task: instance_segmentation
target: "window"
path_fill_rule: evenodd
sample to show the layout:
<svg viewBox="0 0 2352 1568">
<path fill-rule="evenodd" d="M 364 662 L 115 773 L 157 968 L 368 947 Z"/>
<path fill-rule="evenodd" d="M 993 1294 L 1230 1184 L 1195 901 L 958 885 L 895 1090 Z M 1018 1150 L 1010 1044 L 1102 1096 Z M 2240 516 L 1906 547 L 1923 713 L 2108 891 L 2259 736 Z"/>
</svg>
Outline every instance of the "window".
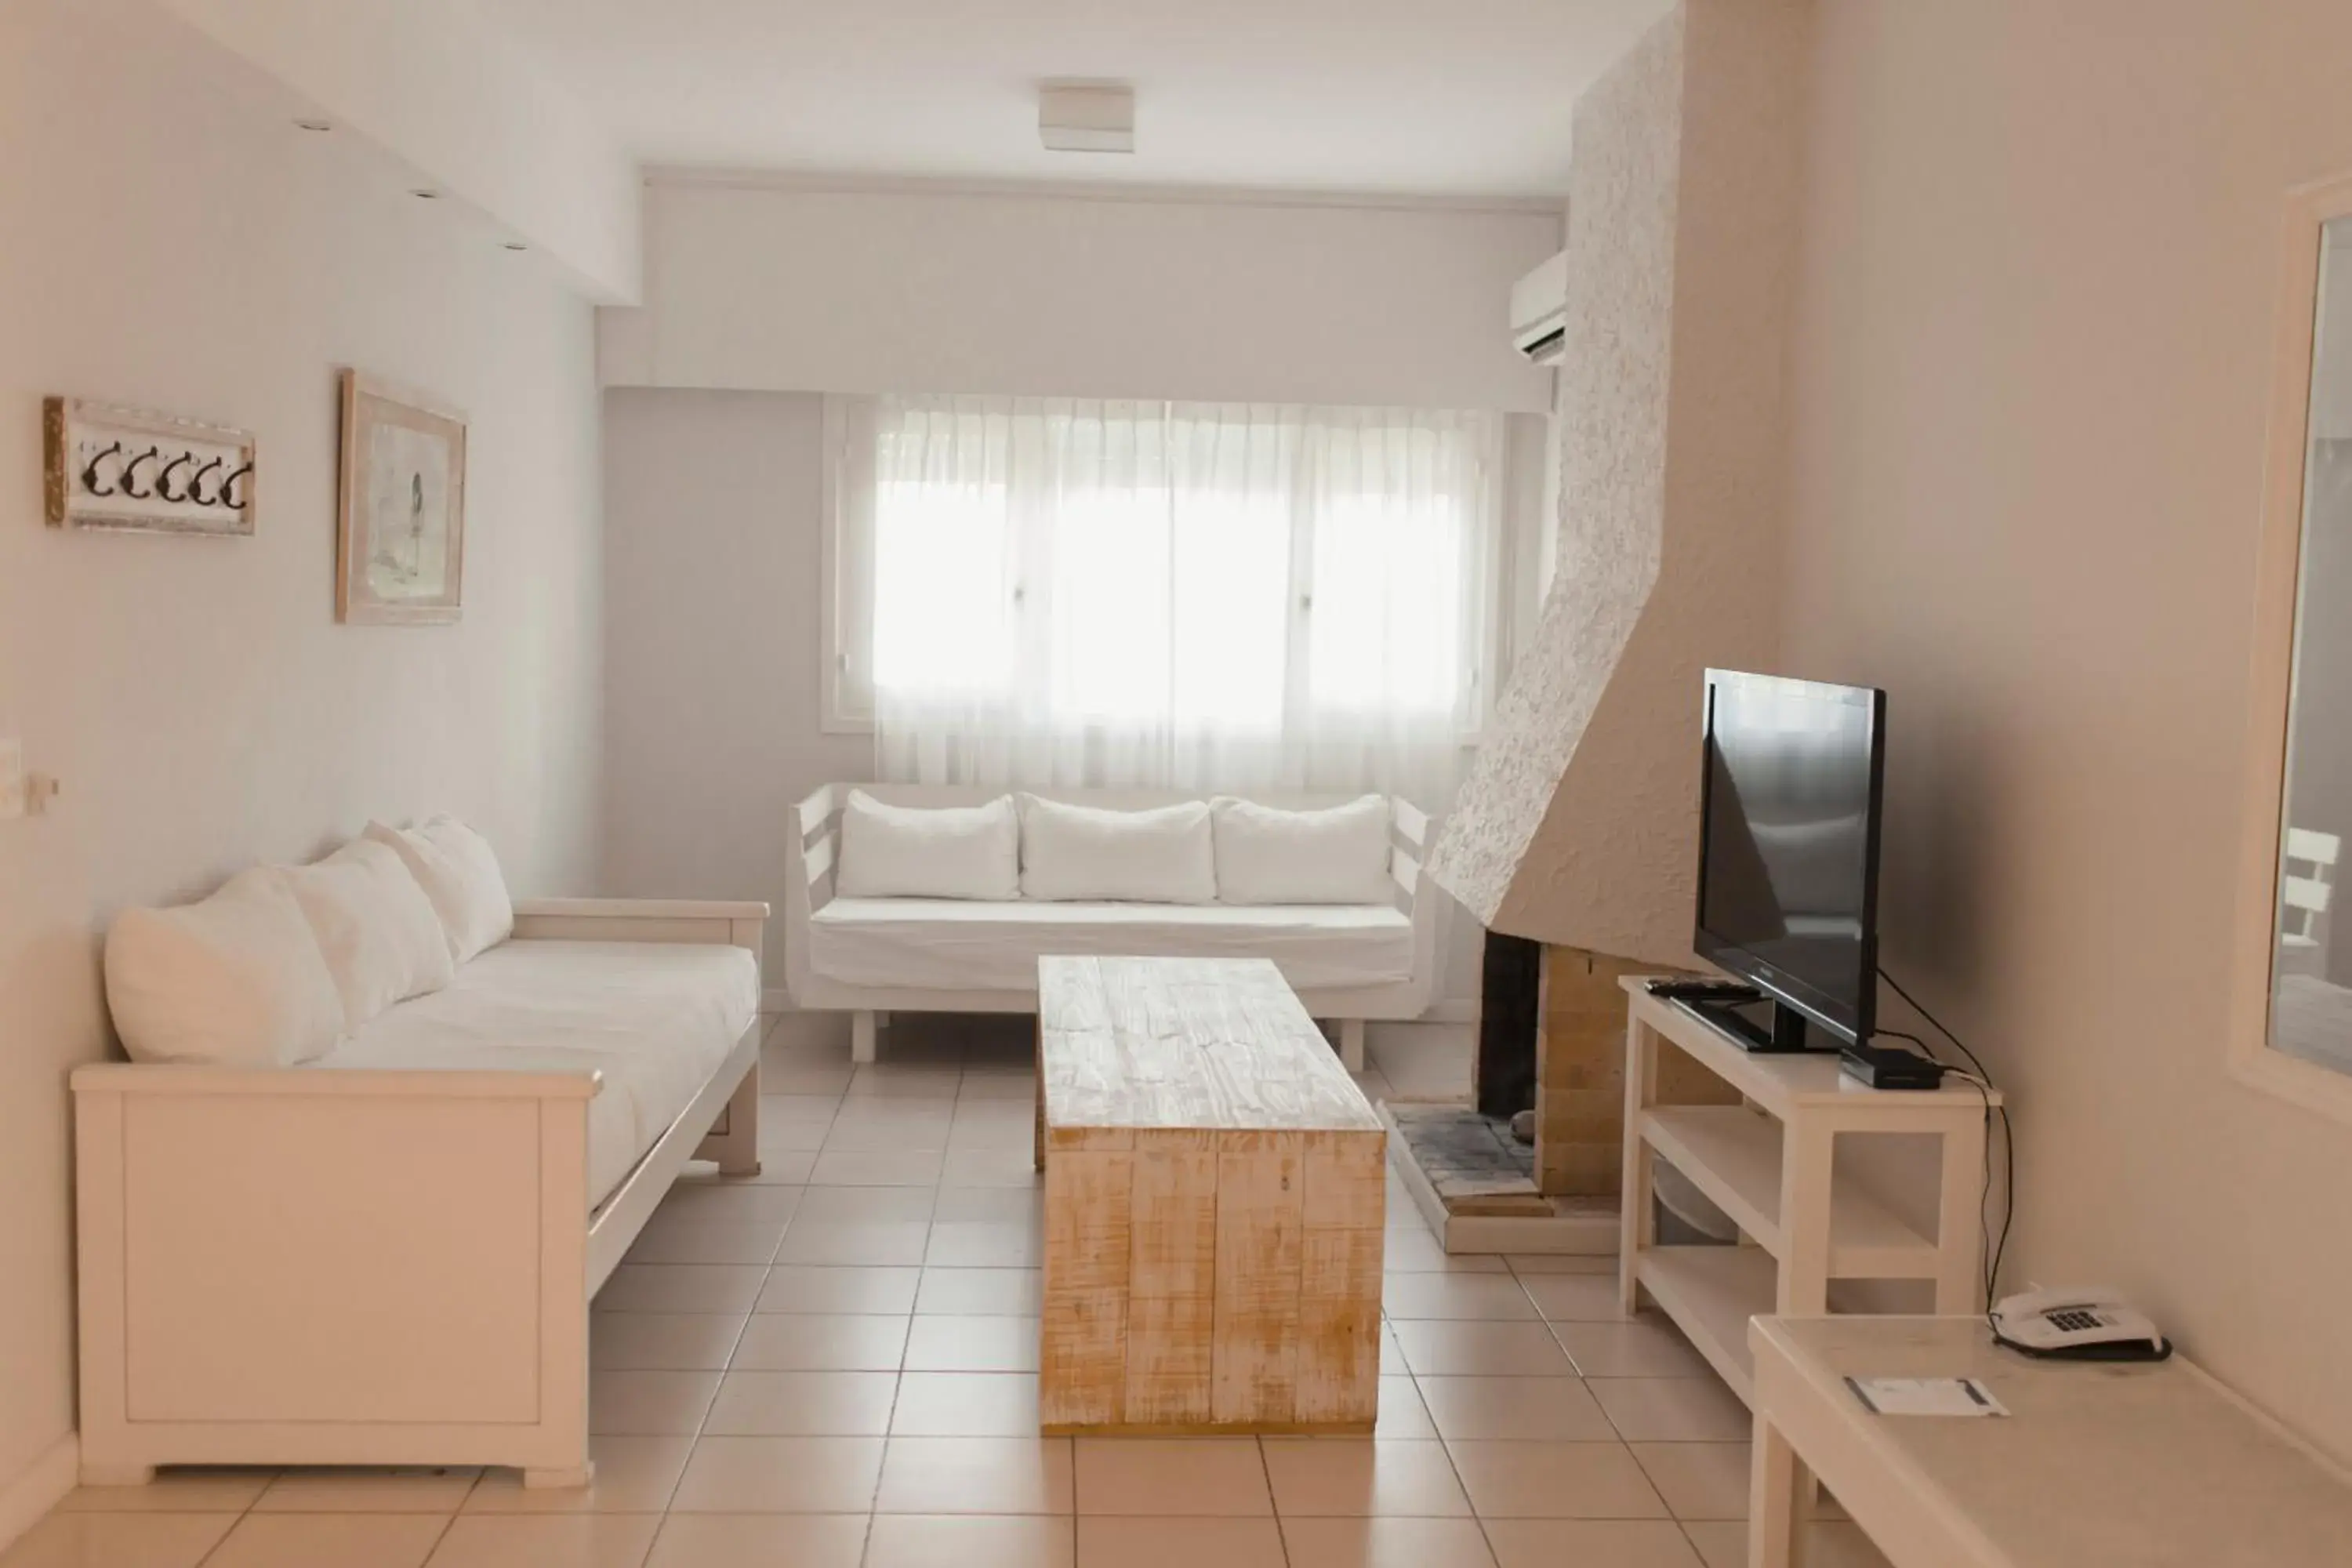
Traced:
<svg viewBox="0 0 2352 1568">
<path fill-rule="evenodd" d="M 887 776 L 1017 783 L 1393 788 L 1394 755 L 1413 749 L 1454 752 L 1475 731 L 1486 697 L 1502 436 L 1497 416 L 1441 412 L 975 398 L 831 399 L 833 511 L 829 721 L 876 724 Z"/>
</svg>

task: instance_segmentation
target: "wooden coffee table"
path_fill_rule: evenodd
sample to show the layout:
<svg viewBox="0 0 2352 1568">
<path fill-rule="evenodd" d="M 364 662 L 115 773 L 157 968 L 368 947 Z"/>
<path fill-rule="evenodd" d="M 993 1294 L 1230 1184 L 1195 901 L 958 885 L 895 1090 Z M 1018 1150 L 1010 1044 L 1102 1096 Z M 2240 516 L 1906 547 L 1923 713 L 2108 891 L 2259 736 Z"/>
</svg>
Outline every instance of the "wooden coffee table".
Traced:
<svg viewBox="0 0 2352 1568">
<path fill-rule="evenodd" d="M 1039 1154 L 1046 1178 L 1040 1412 L 1045 1432 L 1370 1432 L 1377 1413 L 1386 1133 L 1381 1122 L 1270 961 L 1051 957 L 1040 959 Z"/>
</svg>

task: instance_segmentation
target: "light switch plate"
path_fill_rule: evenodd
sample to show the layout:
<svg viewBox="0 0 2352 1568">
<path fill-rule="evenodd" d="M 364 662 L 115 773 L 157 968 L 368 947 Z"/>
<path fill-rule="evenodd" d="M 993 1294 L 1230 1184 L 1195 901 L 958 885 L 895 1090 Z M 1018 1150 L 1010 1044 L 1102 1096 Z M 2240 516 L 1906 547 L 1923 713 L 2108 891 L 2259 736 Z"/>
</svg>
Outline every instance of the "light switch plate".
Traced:
<svg viewBox="0 0 2352 1568">
<path fill-rule="evenodd" d="M 0 739 L 0 819 L 18 818 L 26 815 L 27 797 L 26 778 L 22 741 L 15 738 Z"/>
</svg>

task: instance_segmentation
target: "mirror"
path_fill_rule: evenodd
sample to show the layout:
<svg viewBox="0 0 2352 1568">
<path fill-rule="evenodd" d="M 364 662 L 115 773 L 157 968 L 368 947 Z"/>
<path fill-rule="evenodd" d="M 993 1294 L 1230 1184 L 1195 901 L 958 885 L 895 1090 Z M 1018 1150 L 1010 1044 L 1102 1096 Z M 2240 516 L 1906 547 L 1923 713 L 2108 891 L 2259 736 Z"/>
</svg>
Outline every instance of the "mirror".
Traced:
<svg viewBox="0 0 2352 1568">
<path fill-rule="evenodd" d="M 2268 1047 L 2294 1059 L 2352 1075 L 2352 910 L 2339 909 L 2345 871 L 2352 870 L 2352 216 L 2336 216 L 2320 224 L 2305 416 L 2301 441 L 2300 515 L 2295 551 L 2291 664 L 2287 671 L 2285 742 L 2274 862 Z"/>
</svg>

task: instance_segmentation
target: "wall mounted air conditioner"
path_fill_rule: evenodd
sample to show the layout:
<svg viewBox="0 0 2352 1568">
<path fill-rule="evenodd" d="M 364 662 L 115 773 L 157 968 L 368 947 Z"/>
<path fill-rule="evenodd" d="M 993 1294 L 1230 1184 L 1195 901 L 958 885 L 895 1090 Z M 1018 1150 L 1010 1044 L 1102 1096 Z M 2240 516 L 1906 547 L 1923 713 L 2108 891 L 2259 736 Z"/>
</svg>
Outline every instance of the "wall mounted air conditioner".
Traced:
<svg viewBox="0 0 2352 1568">
<path fill-rule="evenodd" d="M 1511 290 L 1510 321 L 1513 344 L 1517 351 L 1537 365 L 1557 365 L 1564 357 L 1564 333 L 1569 258 L 1565 251 L 1552 256 L 1517 281 Z"/>
</svg>

